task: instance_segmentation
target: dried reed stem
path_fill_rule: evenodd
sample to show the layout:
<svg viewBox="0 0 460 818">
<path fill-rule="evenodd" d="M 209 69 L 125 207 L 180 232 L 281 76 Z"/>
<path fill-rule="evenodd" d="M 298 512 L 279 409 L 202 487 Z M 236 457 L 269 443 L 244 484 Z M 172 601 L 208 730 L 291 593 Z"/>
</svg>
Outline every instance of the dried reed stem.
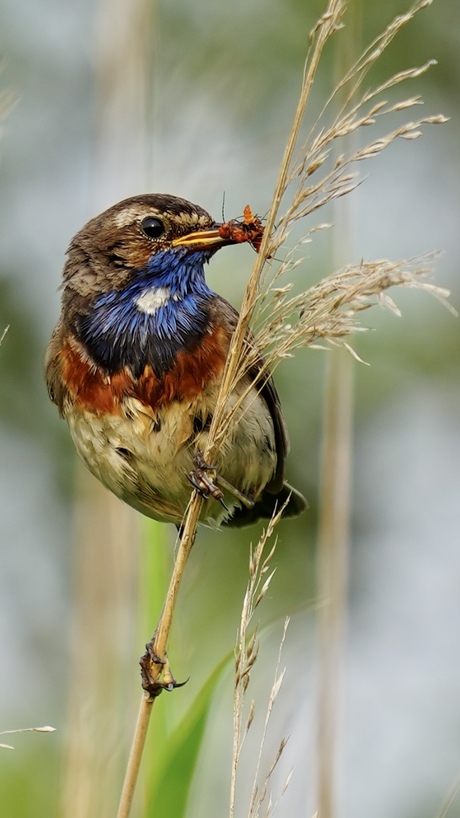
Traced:
<svg viewBox="0 0 460 818">
<path fill-rule="evenodd" d="M 311 34 L 313 44 L 311 60 L 307 60 L 307 65 L 301 92 L 292 127 L 282 161 L 266 223 L 265 231 L 252 273 L 247 285 L 237 325 L 232 338 L 218 398 L 211 425 L 204 459 L 211 459 L 217 447 L 221 443 L 223 434 L 228 422 L 225 416 L 228 398 L 235 386 L 235 381 L 241 378 L 241 365 L 245 338 L 258 298 L 262 271 L 267 259 L 271 255 L 270 242 L 281 202 L 288 183 L 288 177 L 294 151 L 296 147 L 307 104 L 322 52 L 325 44 L 337 27 L 344 7 L 344 0 L 329 0 L 326 12 L 318 22 Z"/>
<path fill-rule="evenodd" d="M 322 454 L 322 477 L 321 484 L 318 547 L 318 572 L 317 579 L 320 604 L 318 612 L 317 771 L 317 788 L 318 812 L 321 818 L 331 818 L 335 815 L 337 744 L 340 717 L 341 691 L 348 563 L 351 441 L 352 411 L 352 386 L 351 359 L 344 350 L 335 350 L 328 363 Z"/>
<path fill-rule="evenodd" d="M 245 337 L 257 298 L 261 273 L 268 253 L 267 249 L 286 184 L 290 165 L 313 81 L 324 45 L 338 24 L 339 16 L 344 6 L 343 0 L 330 0 L 326 12 L 319 22 L 313 34 L 315 41 L 312 58 L 305 76 L 293 126 L 284 155 L 260 251 L 247 287 L 237 326 L 233 335 L 215 411 L 209 433 L 204 458 L 210 461 L 221 440 L 227 402 L 238 374 Z M 203 501 L 195 490 L 191 498 L 162 615 L 156 631 L 154 648 L 159 657 L 165 654 L 181 580 L 193 543 Z M 153 703 L 147 696 L 143 696 L 135 729 L 131 752 L 123 786 L 117 818 L 128 818 L 131 806 Z"/>
<path fill-rule="evenodd" d="M 178 549 L 176 558 L 162 613 L 155 634 L 154 651 L 161 657 L 165 656 L 168 639 L 181 582 L 189 555 L 193 544 L 202 504 L 202 498 L 194 490 L 190 503 Z M 152 709 L 155 700 L 144 694 L 141 701 L 120 800 L 117 818 L 129 818 L 133 797 L 141 762 Z M 157 667 L 159 675 L 162 669 L 161 665 Z"/>
<path fill-rule="evenodd" d="M 353 102 L 366 74 L 398 31 L 416 12 L 430 4 L 431 0 L 418 0 L 407 14 L 397 17 L 352 66 L 326 103 L 324 111 L 345 83 L 351 84 L 342 107 L 329 127 L 323 127 L 318 120 L 295 161 L 294 156 L 317 68 L 326 42 L 340 26 L 345 4 L 344 0 L 329 0 L 326 11 L 312 31 L 301 93 L 267 219 L 265 234 L 246 290 L 238 322 L 232 338 L 219 394 L 204 453 L 204 459 L 211 463 L 218 447 L 222 445 L 231 423 L 237 422 L 242 401 L 229 411 L 226 402 L 237 384 L 257 358 L 260 364 L 260 350 L 266 351 L 265 371 L 271 371 L 281 359 L 290 355 L 300 346 L 328 344 L 349 347 L 345 337 L 361 328 L 358 321 L 359 313 L 376 302 L 398 311 L 386 291 L 393 286 L 419 287 L 443 299 L 448 293 L 422 280 L 427 268 L 421 261 L 393 263 L 386 260 L 350 266 L 297 296 L 290 295 L 292 283 L 280 287 L 279 282 L 282 275 L 293 270 L 297 263 L 290 252 L 268 282 L 264 281 L 266 263 L 285 241 L 290 229 L 295 222 L 356 188 L 358 181 L 350 165 L 377 155 L 397 138 L 412 139 L 419 137 L 421 125 L 446 121 L 442 116 L 426 117 L 399 127 L 348 155 L 339 155 L 330 167 L 332 147 L 338 139 L 362 127 L 375 124 L 378 118 L 420 104 L 418 96 L 390 106 L 385 102 L 374 102 L 376 96 L 404 80 L 416 77 L 429 66 L 399 73 L 374 90 L 364 93 L 358 101 Z M 180 584 L 193 543 L 203 501 L 194 490 L 187 513 L 163 612 L 156 633 L 154 648 L 159 656 L 165 655 Z M 117 818 L 128 818 L 153 701 L 143 696 Z M 236 775 L 241 731 L 239 703 L 236 708 L 230 815 L 233 816 Z M 283 195 L 294 181 L 298 183 L 292 202 L 274 229 Z M 254 317 L 261 319 L 255 345 L 246 343 L 247 330 Z M 323 176 L 317 182 L 311 183 L 312 176 L 323 168 Z M 330 491 L 340 494 L 336 485 Z"/>
<path fill-rule="evenodd" d="M 342 349 L 333 349 L 328 363 L 324 398 L 317 552 L 317 595 L 320 601 L 316 617 L 317 637 L 316 752 L 316 790 L 318 813 L 323 818 L 332 818 L 336 814 L 339 741 L 342 707 L 344 646 L 347 610 L 347 586 L 349 553 L 353 405 L 353 379 L 352 358 Z M 335 73 L 338 80 L 337 103 L 345 92 L 340 86 L 341 77 L 345 75 L 343 63 L 354 59 L 359 38 L 360 22 L 358 5 L 354 3 L 350 11 L 350 24 L 335 54 Z M 334 206 L 333 266 L 340 266 L 346 258 L 353 255 L 353 230 L 349 208 L 339 210 Z M 351 130 L 344 141 L 349 153 L 356 149 L 356 131 Z"/>
<path fill-rule="evenodd" d="M 131 810 L 136 785 L 148 730 L 151 712 L 154 700 L 143 694 L 141 701 L 133 738 L 118 809 L 117 818 L 128 818 Z"/>
</svg>

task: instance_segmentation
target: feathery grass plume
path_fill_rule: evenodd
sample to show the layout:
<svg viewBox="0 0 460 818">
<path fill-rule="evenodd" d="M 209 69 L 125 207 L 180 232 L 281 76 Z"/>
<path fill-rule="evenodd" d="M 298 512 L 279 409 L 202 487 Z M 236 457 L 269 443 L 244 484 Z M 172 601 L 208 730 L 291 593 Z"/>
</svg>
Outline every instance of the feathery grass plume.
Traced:
<svg viewBox="0 0 460 818">
<path fill-rule="evenodd" d="M 257 624 L 249 637 L 248 632 L 256 609 L 266 595 L 276 569 L 271 570 L 270 563 L 275 552 L 277 543 L 276 538 L 270 552 L 265 556 L 266 547 L 273 534 L 275 528 L 282 517 L 282 507 L 270 520 L 255 549 L 250 551 L 249 568 L 249 579 L 243 602 L 237 642 L 235 650 L 235 677 L 233 701 L 233 746 L 229 813 L 230 818 L 234 817 L 238 766 L 243 745 L 254 718 L 255 702 L 251 701 L 247 715 L 244 721 L 246 696 L 248 689 L 252 670 L 258 658 L 259 648 Z M 280 759 L 287 741 L 284 737 L 278 747 L 269 769 L 261 785 L 259 783 L 259 777 L 263 750 L 265 745 L 270 717 L 283 680 L 285 671 L 280 671 L 281 655 L 289 622 L 288 617 L 285 622 L 276 664 L 273 684 L 269 696 L 254 775 L 254 779 L 248 812 L 248 818 L 259 818 L 261 809 L 267 797 L 270 779 Z M 269 795 L 265 816 L 270 815 L 274 806 Z M 283 793 L 289 782 L 283 787 Z"/>
<path fill-rule="evenodd" d="M 307 346 L 313 349 L 326 349 L 332 346 L 344 346 L 357 360 L 362 361 L 349 342 L 350 335 L 368 330 L 360 321 L 362 311 L 376 305 L 386 308 L 398 316 L 402 315 L 394 300 L 387 291 L 394 287 L 419 289 L 436 297 L 455 315 L 455 310 L 448 302 L 449 291 L 428 281 L 436 254 L 428 254 L 417 258 L 395 261 L 384 259 L 367 262 L 361 261 L 357 266 L 349 265 L 299 294 L 291 295 L 293 288 L 292 281 L 282 287 L 270 286 L 261 298 L 263 306 L 259 313 L 260 322 L 256 335 L 256 344 L 246 342 L 243 348 L 244 357 L 241 363 L 241 372 L 247 372 L 260 358 L 260 349 L 264 350 L 264 362 L 260 368 L 262 374 L 270 375 L 281 360 L 292 356 L 297 349 Z M 249 386 L 225 416 L 225 424 L 237 422 L 241 417 L 241 405 L 251 390 Z"/>
<path fill-rule="evenodd" d="M 393 287 L 414 288 L 425 291 L 441 300 L 449 309 L 453 310 L 446 300 L 449 294 L 448 290 L 437 286 L 426 280 L 431 272 L 432 261 L 436 258 L 435 254 L 407 260 L 392 261 L 385 259 L 367 262 L 361 261 L 357 266 L 349 265 L 339 272 L 329 276 L 300 294 L 291 296 L 292 284 L 270 290 L 270 307 L 265 316 L 257 335 L 258 344 L 266 350 L 267 368 L 273 369 L 280 360 L 291 355 L 299 347 L 325 348 L 325 345 L 342 345 L 353 352 L 347 340 L 353 333 L 367 330 L 360 322 L 360 313 L 375 304 L 388 309 L 398 316 L 401 314 L 396 304 L 387 291 Z"/>
<path fill-rule="evenodd" d="M 362 85 L 372 67 L 400 30 L 421 10 L 430 5 L 432 0 L 418 0 L 408 12 L 395 18 L 387 27 L 364 51 L 334 88 L 301 147 L 298 142 L 320 56 L 326 41 L 341 27 L 345 4 L 339 0 L 330 0 L 326 11 L 310 34 L 311 45 L 305 68 L 302 91 L 259 253 L 245 295 L 238 324 L 233 337 L 219 400 L 214 415 L 206 457 L 212 458 L 212 454 L 224 441 L 229 431 L 229 424 L 237 422 L 246 393 L 230 410 L 226 406 L 228 396 L 262 353 L 266 356 L 265 370 L 268 374 L 282 358 L 291 356 L 298 347 L 340 344 L 350 350 L 346 336 L 361 329 L 359 313 L 376 302 L 398 312 L 387 291 L 390 287 L 416 287 L 445 300 L 450 293 L 427 282 L 429 257 L 397 262 L 377 260 L 350 266 L 297 295 L 292 295 L 293 287 L 292 275 L 303 259 L 296 258 L 296 251 L 318 231 L 331 226 L 322 222 L 310 228 L 278 265 L 272 263 L 297 223 L 339 198 L 353 191 L 361 182 L 355 167 L 357 163 L 377 156 L 399 138 L 410 140 L 420 137 L 422 125 L 445 123 L 447 119 L 442 114 L 417 118 L 372 137 L 365 146 L 350 150 L 344 138 L 363 129 L 379 125 L 383 116 L 388 118 L 423 104 L 420 96 L 410 96 L 391 103 L 383 97 L 403 82 L 420 77 L 434 62 L 398 72 L 382 83 L 363 91 Z M 256 327 L 255 344 L 249 343 L 244 337 L 251 322 Z M 292 199 L 285 212 L 278 218 L 281 201 L 290 195 Z M 337 142 L 344 139 L 344 152 L 337 155 Z M 334 104 L 339 107 L 338 112 L 331 113 Z"/>
<path fill-rule="evenodd" d="M 269 818 L 284 793 L 289 785 L 292 774 L 292 770 L 287 774 L 280 796 L 274 801 L 268 790 L 271 779 L 286 746 L 288 739 L 284 736 L 280 742 L 261 786 L 258 783 L 263 751 L 266 742 L 268 727 L 273 708 L 281 688 L 286 669 L 280 670 L 281 657 L 290 619 L 286 617 L 279 648 L 277 662 L 275 667 L 274 680 L 269 696 L 264 723 L 262 737 L 260 742 L 252 792 L 248 812 L 248 818 L 259 818 L 265 801 L 268 797 L 264 815 Z M 254 710 L 254 703 L 251 708 Z"/>
</svg>

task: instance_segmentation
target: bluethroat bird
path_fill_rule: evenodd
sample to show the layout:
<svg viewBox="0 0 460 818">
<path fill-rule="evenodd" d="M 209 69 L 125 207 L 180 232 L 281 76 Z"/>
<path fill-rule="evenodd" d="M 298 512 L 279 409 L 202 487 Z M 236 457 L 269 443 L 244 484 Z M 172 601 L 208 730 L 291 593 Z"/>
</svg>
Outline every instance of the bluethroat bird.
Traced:
<svg viewBox="0 0 460 818">
<path fill-rule="evenodd" d="M 241 379 L 230 402 L 245 394 L 237 420 L 212 464 L 212 473 L 202 458 L 232 334 L 239 316 L 233 307 L 206 285 L 203 266 L 219 248 L 243 240 L 236 230 L 223 230 L 204 209 L 178 197 L 149 193 L 123 200 L 87 223 L 70 243 L 63 272 L 61 315 L 50 342 L 46 358 L 46 377 L 49 394 L 68 424 L 78 453 L 91 472 L 113 493 L 146 516 L 180 526 L 194 485 L 204 496 L 202 523 L 241 526 L 269 516 L 285 504 L 284 516 L 295 516 L 307 507 L 304 498 L 284 481 L 284 467 L 288 441 L 278 394 L 271 378 L 261 374 L 262 358 Z"/>
</svg>

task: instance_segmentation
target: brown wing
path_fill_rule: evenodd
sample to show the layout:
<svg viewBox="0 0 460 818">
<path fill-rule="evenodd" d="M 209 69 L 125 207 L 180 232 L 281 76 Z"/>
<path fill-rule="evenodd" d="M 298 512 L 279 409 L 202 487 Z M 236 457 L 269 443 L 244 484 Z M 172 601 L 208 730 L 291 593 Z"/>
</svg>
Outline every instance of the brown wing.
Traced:
<svg viewBox="0 0 460 818">
<path fill-rule="evenodd" d="M 47 348 L 44 365 L 45 367 L 45 376 L 48 393 L 51 400 L 58 408 L 59 412 L 62 416 L 63 405 L 66 392 L 60 372 L 60 359 L 59 354 L 62 346 L 63 334 L 63 327 L 61 319 L 54 330 L 50 341 Z"/>
<path fill-rule="evenodd" d="M 262 375 L 262 386 L 260 393 L 265 400 L 270 412 L 273 421 L 275 434 L 275 442 L 277 457 L 277 464 L 275 473 L 272 479 L 265 488 L 266 491 L 277 495 L 281 490 L 284 484 L 285 472 L 285 459 L 289 451 L 289 441 L 286 427 L 282 411 L 280 399 L 273 380 L 271 376 Z M 263 364 L 263 359 L 261 356 L 256 365 L 251 368 L 250 373 L 254 378 L 255 384 L 257 382 L 260 369 Z"/>
<path fill-rule="evenodd" d="M 273 421 L 277 462 L 275 474 L 265 488 L 269 493 L 278 494 L 284 485 L 284 471 L 285 459 L 289 450 L 289 441 L 282 411 L 280 399 L 271 375 L 263 371 L 264 361 L 262 354 L 257 354 L 257 358 L 248 371 L 249 376 L 253 379 L 270 412 Z M 211 322 L 223 324 L 227 327 L 231 336 L 235 328 L 238 320 L 238 312 L 223 297 L 217 296 L 213 299 L 210 315 Z M 248 332 L 246 336 L 246 345 L 257 352 L 257 345 L 252 333 Z"/>
</svg>

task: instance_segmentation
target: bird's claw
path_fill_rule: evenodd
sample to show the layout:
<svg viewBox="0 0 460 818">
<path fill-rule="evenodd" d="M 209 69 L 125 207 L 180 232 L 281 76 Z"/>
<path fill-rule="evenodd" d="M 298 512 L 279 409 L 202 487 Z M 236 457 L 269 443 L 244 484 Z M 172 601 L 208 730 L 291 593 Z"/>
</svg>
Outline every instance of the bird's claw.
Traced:
<svg viewBox="0 0 460 818">
<path fill-rule="evenodd" d="M 154 637 L 150 642 L 146 644 L 146 651 L 140 659 L 142 686 L 151 699 L 156 698 L 164 690 L 170 692 L 175 689 L 183 686 L 187 683 L 188 679 L 182 682 L 177 682 L 172 673 L 170 667 L 169 662 L 166 656 L 161 657 L 156 653 L 154 645 Z"/>
<path fill-rule="evenodd" d="M 210 496 L 219 501 L 226 511 L 230 511 L 224 501 L 224 494 L 217 484 L 220 483 L 226 490 L 246 507 L 250 509 L 254 507 L 254 500 L 227 481 L 220 473 L 218 473 L 216 467 L 211 465 L 206 462 L 201 452 L 197 452 L 194 457 L 194 469 L 189 475 L 189 479 L 193 486 L 204 499 L 209 499 Z"/>
<path fill-rule="evenodd" d="M 218 478 L 216 468 L 205 461 L 201 452 L 197 452 L 194 457 L 194 469 L 190 472 L 188 477 L 191 483 L 203 499 L 208 499 L 211 497 L 220 502 L 227 512 L 229 510 L 224 501 L 224 495 L 221 489 L 217 486 L 216 481 Z"/>
</svg>

